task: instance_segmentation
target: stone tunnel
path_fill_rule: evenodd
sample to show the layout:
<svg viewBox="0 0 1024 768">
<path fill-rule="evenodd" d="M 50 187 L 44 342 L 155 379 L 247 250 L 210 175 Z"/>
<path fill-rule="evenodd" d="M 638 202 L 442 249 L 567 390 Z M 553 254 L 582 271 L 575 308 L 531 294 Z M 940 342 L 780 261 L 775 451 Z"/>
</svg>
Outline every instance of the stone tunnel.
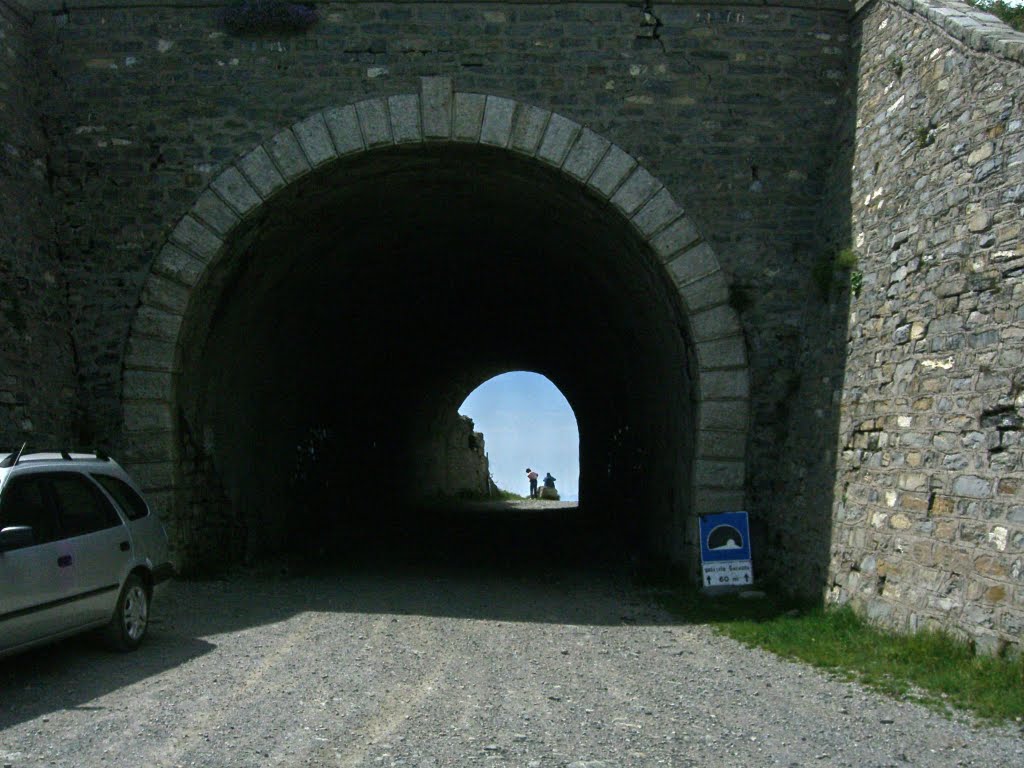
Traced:
<svg viewBox="0 0 1024 768">
<path fill-rule="evenodd" d="M 695 483 L 716 487 L 743 486 L 743 463 L 698 461 L 701 361 L 719 387 L 708 399 L 725 397 L 740 414 L 729 433 L 705 421 L 705 445 L 733 445 L 731 459 L 742 458 L 744 421 L 742 343 L 713 271 L 713 256 L 657 181 L 622 151 L 566 120 L 501 99 L 454 98 L 442 77 L 425 96 L 372 101 L 313 116 L 252 153 L 220 178 L 178 227 L 154 273 L 133 333 L 125 386 L 144 395 L 127 408 L 128 430 L 151 442 L 153 423 L 169 427 L 155 438 L 177 460 L 169 465 L 179 546 L 187 558 L 225 560 L 276 550 L 297 536 L 361 530 L 402 515 L 424 499 L 424 467 L 445 421 L 475 386 L 494 375 L 519 368 L 543 373 L 563 391 L 576 413 L 580 431 L 580 500 L 590 528 L 657 558 L 684 558 L 687 522 L 693 523 Z M 310 501 L 307 478 L 296 477 L 295 452 L 314 434 L 331 436 L 320 443 L 318 475 L 328 497 Z M 164 402 L 148 400 L 161 353 L 169 373 Z M 705 281 L 691 299 L 701 311 L 695 324 L 677 283 Z M 479 121 L 468 140 L 450 140 L 453 120 Z M 435 142 L 421 136 L 435 101 L 442 106 Z M 736 369 L 725 380 L 711 371 L 723 367 Z M 345 153 L 349 140 L 369 146 Z M 511 141 L 526 142 L 517 152 L 505 147 Z"/>
</svg>

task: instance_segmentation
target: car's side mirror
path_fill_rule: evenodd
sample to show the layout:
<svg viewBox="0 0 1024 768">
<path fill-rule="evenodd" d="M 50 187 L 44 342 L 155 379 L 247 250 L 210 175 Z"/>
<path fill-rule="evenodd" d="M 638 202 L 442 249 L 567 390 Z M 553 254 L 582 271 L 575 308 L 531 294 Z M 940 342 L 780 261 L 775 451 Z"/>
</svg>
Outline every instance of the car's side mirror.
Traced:
<svg viewBox="0 0 1024 768">
<path fill-rule="evenodd" d="M 30 526 L 10 526 L 0 530 L 0 553 L 33 545 L 35 542 L 35 538 L 33 530 Z"/>
</svg>

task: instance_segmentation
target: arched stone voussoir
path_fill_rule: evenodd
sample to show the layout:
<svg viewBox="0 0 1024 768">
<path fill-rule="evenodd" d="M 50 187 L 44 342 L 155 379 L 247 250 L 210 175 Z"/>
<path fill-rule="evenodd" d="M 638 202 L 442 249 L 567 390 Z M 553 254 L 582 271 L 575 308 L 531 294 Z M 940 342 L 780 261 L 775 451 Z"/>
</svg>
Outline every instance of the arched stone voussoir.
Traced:
<svg viewBox="0 0 1024 768">
<path fill-rule="evenodd" d="M 161 250 L 154 261 L 152 269 L 153 274 L 165 277 L 178 283 L 187 288 L 191 288 L 198 283 L 199 279 L 205 270 L 208 262 L 197 257 L 171 243 L 167 243 Z"/>
<path fill-rule="evenodd" d="M 701 341 L 696 344 L 696 348 L 700 372 L 722 369 L 733 369 L 746 366 L 747 362 L 745 345 L 742 336 L 737 336 Z M 712 393 L 701 393 L 707 396 Z"/>
<path fill-rule="evenodd" d="M 263 202 L 259 192 L 249 181 L 240 169 L 234 166 L 229 166 L 210 182 L 210 187 L 234 212 L 239 217 L 244 218 L 257 209 Z"/>
<path fill-rule="evenodd" d="M 633 170 L 612 196 L 610 201 L 628 220 L 663 187 L 661 183 L 642 166 L 636 165 Z"/>
<path fill-rule="evenodd" d="M 172 232 L 170 237 L 171 241 L 204 261 L 209 261 L 223 247 L 223 239 L 190 212 L 184 216 Z"/>
<path fill-rule="evenodd" d="M 173 342 L 177 340 L 183 320 L 183 314 L 165 309 L 152 305 L 145 305 L 140 307 L 134 319 L 133 328 L 134 333 L 144 336 Z"/>
<path fill-rule="evenodd" d="M 743 366 L 730 369 L 702 371 L 700 379 L 701 390 L 700 394 L 702 399 L 711 400 L 749 400 L 750 394 L 749 370 Z"/>
<path fill-rule="evenodd" d="M 173 433 L 168 430 L 129 432 L 125 434 L 124 444 L 120 456 L 121 460 L 132 464 L 141 463 L 166 462 L 174 460 L 173 439 Z"/>
<path fill-rule="evenodd" d="M 311 167 L 299 143 L 298 139 L 291 129 L 285 129 L 264 143 L 264 147 L 285 180 L 289 183 L 300 178 L 310 171 Z"/>
<path fill-rule="evenodd" d="M 177 356 L 176 344 L 161 340 L 143 337 L 135 333 L 133 329 L 130 335 L 125 355 L 125 371 L 160 371 L 170 374 L 177 373 L 180 365 Z"/>
<path fill-rule="evenodd" d="M 515 100 L 503 97 L 486 96 L 479 136 L 479 143 L 502 148 L 508 147 L 511 137 L 513 120 L 515 115 L 517 104 Z"/>
<path fill-rule="evenodd" d="M 726 489 L 742 488 L 744 484 L 746 465 L 742 459 L 708 458 L 698 458 L 694 467 L 695 475 L 698 479 L 698 487 L 710 487 Z"/>
<path fill-rule="evenodd" d="M 169 403 L 160 401 L 133 401 L 125 403 L 124 410 L 125 429 L 127 433 L 148 432 L 157 432 L 170 435 L 172 428 L 172 410 Z"/>
<path fill-rule="evenodd" d="M 594 190 L 605 198 L 610 198 L 618 187 L 639 163 L 634 158 L 617 145 L 611 145 L 587 181 L 587 186 Z"/>
<path fill-rule="evenodd" d="M 693 313 L 690 318 L 690 327 L 694 340 L 698 343 L 729 337 L 739 336 L 741 332 L 741 327 L 736 311 L 726 304 L 719 305 Z"/>
<path fill-rule="evenodd" d="M 582 127 L 577 123 L 556 113 L 552 113 L 536 153 L 537 158 L 557 168 L 561 168 L 571 148 L 580 134 Z"/>
<path fill-rule="evenodd" d="M 338 153 L 327 127 L 323 112 L 319 112 L 294 124 L 291 129 L 311 167 L 317 167 L 337 158 Z"/>
<path fill-rule="evenodd" d="M 689 221 L 684 215 L 683 209 L 676 202 L 667 188 L 661 187 L 659 191 L 632 215 L 631 223 L 636 231 L 646 239 L 651 239 L 654 235 L 675 222 L 685 220 L 689 225 Z"/>
<path fill-rule="evenodd" d="M 192 207 L 191 214 L 206 225 L 217 235 L 223 237 L 232 231 L 239 224 L 239 217 L 232 208 L 219 197 L 212 188 L 207 188 Z"/>
<path fill-rule="evenodd" d="M 611 146 L 611 142 L 595 133 L 585 126 L 580 132 L 575 142 L 569 152 L 562 166 L 563 171 L 584 183 L 588 182 L 598 165 L 608 152 Z"/>
<path fill-rule="evenodd" d="M 456 92 L 454 97 L 452 137 L 454 141 L 476 143 L 480 143 L 481 130 L 487 101 L 487 97 L 483 94 Z"/>
<path fill-rule="evenodd" d="M 452 78 L 445 76 L 420 77 L 420 101 L 421 123 L 424 140 L 450 139 L 452 135 L 453 89 Z"/>
<path fill-rule="evenodd" d="M 357 102 L 355 106 L 359 123 L 366 147 L 370 149 L 394 144 L 394 139 L 386 102 L 383 98 L 374 98 Z"/>
<path fill-rule="evenodd" d="M 718 513 L 730 511 L 741 511 L 745 509 L 745 492 L 742 487 L 734 488 L 720 488 L 697 486 L 693 501 L 694 519 L 704 514 Z"/>
<path fill-rule="evenodd" d="M 395 144 L 419 143 L 423 141 L 423 133 L 421 121 L 420 100 L 416 94 L 400 94 L 388 98 L 388 108 L 391 124 L 392 134 Z"/>
<path fill-rule="evenodd" d="M 263 200 L 268 199 L 285 185 L 285 180 L 264 147 L 260 145 L 245 155 L 237 162 L 237 166 L 256 190 Z"/>
<path fill-rule="evenodd" d="M 534 156 L 540 144 L 552 114 L 550 110 L 526 104 L 520 104 L 516 110 L 509 148 L 529 156 Z"/>
</svg>

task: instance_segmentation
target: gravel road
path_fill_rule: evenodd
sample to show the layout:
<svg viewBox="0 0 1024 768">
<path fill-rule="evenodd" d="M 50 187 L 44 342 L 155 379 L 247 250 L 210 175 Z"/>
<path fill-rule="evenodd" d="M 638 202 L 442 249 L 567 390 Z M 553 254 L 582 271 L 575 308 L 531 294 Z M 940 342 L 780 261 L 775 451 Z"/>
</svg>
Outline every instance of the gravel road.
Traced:
<svg viewBox="0 0 1024 768">
<path fill-rule="evenodd" d="M 231 768 L 237 766 L 501 766 L 594 768 L 628 766 L 1023 766 L 1024 736 L 1019 727 L 975 727 L 966 718 L 949 720 L 911 703 L 897 702 L 715 635 L 711 629 L 670 618 L 619 574 L 578 567 L 484 566 L 472 563 L 400 565 L 366 562 L 341 569 L 241 573 L 217 582 L 171 582 L 158 593 L 148 642 L 134 655 L 110 655 L 83 637 L 0 662 L 0 767 L 195 766 Z"/>
</svg>

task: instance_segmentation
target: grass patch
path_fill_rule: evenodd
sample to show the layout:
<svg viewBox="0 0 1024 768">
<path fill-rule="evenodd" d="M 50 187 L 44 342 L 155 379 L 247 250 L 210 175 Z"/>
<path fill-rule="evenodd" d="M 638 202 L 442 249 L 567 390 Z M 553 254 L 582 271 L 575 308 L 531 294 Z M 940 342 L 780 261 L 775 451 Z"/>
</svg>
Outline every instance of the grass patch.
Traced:
<svg viewBox="0 0 1024 768">
<path fill-rule="evenodd" d="M 968 645 L 940 632 L 922 632 L 911 635 L 897 635 L 873 628 L 848 608 L 829 610 L 769 597 L 757 600 L 744 600 L 735 595 L 710 598 L 693 589 L 662 593 L 660 600 L 674 615 L 695 623 L 708 623 L 723 634 L 744 643 L 833 672 L 843 678 L 856 681 L 895 698 L 912 699 L 942 712 L 954 707 L 973 712 L 980 717 L 995 722 L 1024 721 L 1024 657 L 1014 659 L 977 656 Z"/>
</svg>

